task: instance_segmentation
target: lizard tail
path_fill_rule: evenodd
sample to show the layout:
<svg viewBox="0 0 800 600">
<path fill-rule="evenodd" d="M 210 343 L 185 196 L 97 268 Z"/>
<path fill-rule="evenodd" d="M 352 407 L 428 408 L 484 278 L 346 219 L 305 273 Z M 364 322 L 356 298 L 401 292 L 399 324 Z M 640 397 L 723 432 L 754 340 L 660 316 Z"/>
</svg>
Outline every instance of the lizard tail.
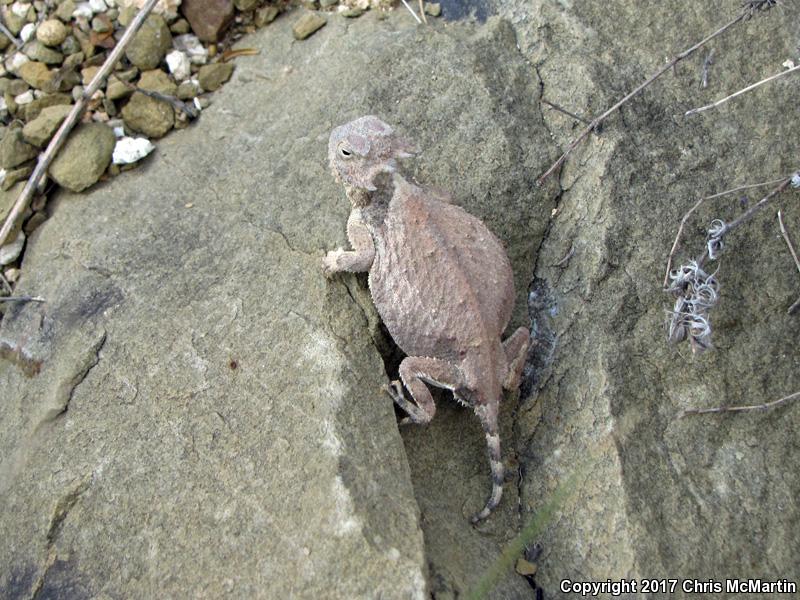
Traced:
<svg viewBox="0 0 800 600">
<path fill-rule="evenodd" d="M 502 497 L 505 468 L 502 460 L 496 413 L 496 408 L 494 411 L 490 410 L 477 411 L 483 427 L 486 439 L 492 480 L 492 489 L 491 494 L 483 509 L 471 518 L 471 522 L 474 524 L 488 517 L 499 504 Z"/>
</svg>

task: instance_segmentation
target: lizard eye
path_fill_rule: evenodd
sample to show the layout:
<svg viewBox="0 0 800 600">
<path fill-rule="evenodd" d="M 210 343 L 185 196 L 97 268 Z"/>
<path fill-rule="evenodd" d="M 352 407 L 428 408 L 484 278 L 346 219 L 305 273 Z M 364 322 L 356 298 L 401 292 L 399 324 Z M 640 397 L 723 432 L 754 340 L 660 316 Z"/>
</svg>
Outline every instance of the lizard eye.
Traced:
<svg viewBox="0 0 800 600">
<path fill-rule="evenodd" d="M 349 145 L 343 140 L 338 146 L 338 152 L 341 157 L 348 159 L 353 156 L 353 151 Z"/>
</svg>

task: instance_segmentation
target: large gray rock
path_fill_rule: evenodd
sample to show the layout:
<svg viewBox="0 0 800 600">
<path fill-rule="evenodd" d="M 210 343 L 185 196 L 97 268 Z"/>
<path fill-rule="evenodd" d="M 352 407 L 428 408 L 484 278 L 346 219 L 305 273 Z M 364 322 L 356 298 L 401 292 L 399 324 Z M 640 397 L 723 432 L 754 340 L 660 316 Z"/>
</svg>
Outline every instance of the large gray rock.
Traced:
<svg viewBox="0 0 800 600">
<path fill-rule="evenodd" d="M 441 412 L 430 428 L 407 431 L 409 467 L 390 399 L 380 389 L 386 378 L 378 347 L 386 348 L 362 277 L 346 276 L 327 281 L 320 270 L 323 251 L 344 244 L 348 204 L 325 164 L 330 129 L 363 114 L 376 113 L 415 140 L 423 151 L 412 166 L 420 181 L 443 187 L 508 243 L 519 286 L 514 325 L 525 322 L 525 281 L 553 202 L 533 185 L 536 167 L 553 157 L 534 98 L 539 94 L 538 79 L 516 50 L 513 31 L 506 25 L 417 28 L 408 14 L 392 20 L 331 18 L 328 26 L 303 44 L 294 44 L 287 18 L 244 42 L 263 51 L 237 62 L 237 72 L 195 126 L 165 138 L 147 167 L 120 177 L 87 196 L 63 196 L 52 216 L 30 239 L 18 292 L 45 296 L 47 303 L 13 306 L 2 323 L 0 346 L 8 360 L 0 363 L 0 566 L 0 585 L 13 598 L 39 594 L 122 597 L 173 596 L 409 598 L 465 593 L 488 571 L 519 524 L 512 485 L 498 513 L 478 530 L 466 518 L 484 502 L 490 482 L 483 437 L 474 415 L 441 397 Z M 521 577 L 504 571 L 494 598 L 527 598 L 531 590 Z M 504 406 L 501 420 L 511 448 L 511 406 Z"/>
<path fill-rule="evenodd" d="M 796 269 L 779 232 L 774 210 L 781 205 L 788 228 L 800 236 L 800 209 L 795 192 L 788 192 L 753 222 L 730 235 L 720 264 L 721 302 L 712 314 L 716 350 L 693 358 L 687 346 L 667 346 L 664 316 L 673 299 L 661 291 L 667 257 L 682 215 L 703 196 L 748 183 L 770 180 L 799 169 L 800 125 L 796 115 L 796 83 L 761 88 L 710 112 L 685 119 L 683 112 L 722 97 L 777 70 L 785 57 L 794 56 L 800 25 L 777 8 L 737 26 L 654 83 L 570 156 L 559 181 L 563 192 L 534 269 L 540 283 L 531 299 L 538 330 L 548 327 L 558 336 L 552 357 L 549 339 L 541 334 L 536 364 L 553 366 L 537 373 L 538 397 L 521 405 L 515 425 L 520 434 L 522 509 L 532 516 L 576 469 L 581 472 L 579 484 L 535 542 L 542 546 L 535 578 L 547 597 L 575 598 L 560 592 L 560 580 L 586 581 L 640 577 L 708 580 L 728 577 L 795 578 L 799 570 L 800 479 L 793 467 L 800 462 L 798 402 L 765 412 L 677 418 L 685 408 L 762 403 L 800 390 L 800 319 L 785 314 L 799 291 Z M 597 116 L 681 51 L 735 17 L 742 3 L 649 2 L 646 14 L 638 2 L 601 3 L 515 0 L 494 3 L 516 26 L 520 48 L 542 77 L 545 99 L 585 117 Z M 729 220 L 743 210 L 739 194 L 709 202 L 689 221 L 678 262 L 700 254 L 704 247 L 703 230 L 716 217 Z M 583 125 L 545 106 L 547 126 L 561 147 L 565 148 Z M 704 60 L 714 48 L 707 89 L 700 88 Z M 747 194 L 752 205 L 768 187 Z M 542 292 L 549 286 L 552 297 L 549 305 Z"/>
</svg>

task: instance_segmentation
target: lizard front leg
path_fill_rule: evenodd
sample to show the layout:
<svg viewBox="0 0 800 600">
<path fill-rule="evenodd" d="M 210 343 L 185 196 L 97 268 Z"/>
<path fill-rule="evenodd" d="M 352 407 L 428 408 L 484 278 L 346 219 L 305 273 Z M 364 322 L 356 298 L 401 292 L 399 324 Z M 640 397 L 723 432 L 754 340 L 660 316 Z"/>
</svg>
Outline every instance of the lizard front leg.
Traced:
<svg viewBox="0 0 800 600">
<path fill-rule="evenodd" d="M 341 248 L 333 251 L 329 251 L 323 259 L 323 272 L 328 278 L 334 273 L 342 271 L 355 272 L 364 272 L 369 271 L 375 257 L 375 248 L 372 236 L 366 224 L 363 220 L 360 209 L 354 209 L 349 216 L 347 224 L 347 237 L 354 250 L 346 251 Z"/>
</svg>

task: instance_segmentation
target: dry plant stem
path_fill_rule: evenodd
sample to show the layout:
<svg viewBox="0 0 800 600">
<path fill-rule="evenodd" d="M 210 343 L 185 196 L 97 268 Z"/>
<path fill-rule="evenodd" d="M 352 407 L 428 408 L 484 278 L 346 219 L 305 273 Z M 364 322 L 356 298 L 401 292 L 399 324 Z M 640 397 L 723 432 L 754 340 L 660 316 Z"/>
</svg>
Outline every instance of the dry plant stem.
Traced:
<svg viewBox="0 0 800 600">
<path fill-rule="evenodd" d="M 545 180 L 563 164 L 570 153 L 599 125 L 609 116 L 634 97 L 682 60 L 686 58 L 710 41 L 723 33 L 736 24 L 748 18 L 751 14 L 750 10 L 745 10 L 734 19 L 693 46 L 679 54 L 648 79 L 590 123 L 581 133 L 578 137 L 571 142 L 567 149 L 551 167 L 537 179 L 537 185 L 541 185 Z"/>
<path fill-rule="evenodd" d="M 555 110 L 564 114 L 570 117 L 586 124 L 589 124 L 589 121 L 569 111 L 558 105 L 547 100 L 542 99 L 541 102 L 548 105 Z"/>
<path fill-rule="evenodd" d="M 422 24 L 422 22 L 415 12 L 407 2 L 407 0 L 401 0 L 401 1 L 408 10 L 413 16 L 417 22 L 418 24 Z"/>
<path fill-rule="evenodd" d="M 686 112 L 684 116 L 689 116 L 695 114 L 714 108 L 738 96 L 743 94 L 771 81 L 796 71 L 800 69 L 800 65 L 791 68 L 757 82 L 711 104 L 698 108 L 693 109 Z"/>
<path fill-rule="evenodd" d="M 0 272 L 0 283 L 5 290 L 10 294 L 14 291 L 13 290 L 11 286 L 7 280 L 2 272 Z"/>
<path fill-rule="evenodd" d="M 774 401 L 762 404 L 741 406 L 723 407 L 718 407 L 703 409 L 686 409 L 680 415 L 681 418 L 689 415 L 696 415 L 717 413 L 736 412 L 758 411 L 765 410 L 778 406 L 800 397 L 800 391 L 794 393 Z"/>
<path fill-rule="evenodd" d="M 674 242 L 668 257 L 668 262 L 663 285 L 665 289 L 668 287 L 669 275 L 672 268 L 672 262 L 677 251 L 682 233 L 686 223 L 690 217 L 703 202 L 734 193 L 745 190 L 770 185 L 784 181 L 784 178 L 753 184 L 748 184 L 740 186 L 702 198 L 686 213 L 681 220 Z"/>
<path fill-rule="evenodd" d="M 744 213 L 734 220 L 722 227 L 717 234 L 717 237 L 722 238 L 735 228 L 746 222 L 766 206 L 766 205 L 772 198 L 785 190 L 792 182 L 792 175 L 783 179 L 781 183 L 775 188 Z"/>
<path fill-rule="evenodd" d="M 78 121 L 92 95 L 97 91 L 110 73 L 147 16 L 159 0 L 148 0 L 127 28 L 124 34 L 105 61 L 100 69 L 85 89 L 82 95 L 75 105 L 50 142 L 44 153 L 40 155 L 36 166 L 0 230 L 0 246 L 6 243 L 7 238 L 19 218 L 27 207 L 36 189 L 39 185 L 48 167 L 62 146 L 71 130 Z"/>
<path fill-rule="evenodd" d="M 14 297 L 8 296 L 10 297 L 0 297 L 0 302 L 45 302 L 44 298 L 36 296 L 18 296 Z"/>
<path fill-rule="evenodd" d="M 5 25 L 1 20 L 0 22 L 0 31 L 4 35 L 19 49 L 21 49 L 23 45 L 21 41 L 17 39 Z"/>
<path fill-rule="evenodd" d="M 704 61 L 702 71 L 701 84 L 701 88 L 706 88 L 708 84 L 708 78 L 710 66 L 713 64 L 714 49 L 712 48 L 707 55 Z"/>
<path fill-rule="evenodd" d="M 800 273 L 800 261 L 786 229 L 783 220 L 781 211 L 779 209 L 777 215 L 782 236 L 784 238 L 798 270 Z M 791 316 L 800 306 L 800 298 L 789 307 L 788 312 Z"/>
<path fill-rule="evenodd" d="M 425 14 L 424 5 L 424 0 L 419 0 L 419 7 L 420 15 L 424 23 L 427 24 L 427 18 Z"/>
</svg>

